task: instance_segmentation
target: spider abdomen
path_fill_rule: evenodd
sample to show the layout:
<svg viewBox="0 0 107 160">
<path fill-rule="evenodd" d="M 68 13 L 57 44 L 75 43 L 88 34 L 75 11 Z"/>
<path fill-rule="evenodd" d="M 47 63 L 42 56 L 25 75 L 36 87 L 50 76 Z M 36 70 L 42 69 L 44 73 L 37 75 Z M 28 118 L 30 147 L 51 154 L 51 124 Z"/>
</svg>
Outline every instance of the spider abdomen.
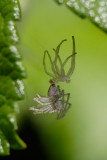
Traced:
<svg viewBox="0 0 107 160">
<path fill-rule="evenodd" d="M 58 89 L 55 84 L 51 84 L 51 85 L 48 91 L 48 96 L 50 96 L 48 97 L 53 96 L 58 94 Z"/>
</svg>

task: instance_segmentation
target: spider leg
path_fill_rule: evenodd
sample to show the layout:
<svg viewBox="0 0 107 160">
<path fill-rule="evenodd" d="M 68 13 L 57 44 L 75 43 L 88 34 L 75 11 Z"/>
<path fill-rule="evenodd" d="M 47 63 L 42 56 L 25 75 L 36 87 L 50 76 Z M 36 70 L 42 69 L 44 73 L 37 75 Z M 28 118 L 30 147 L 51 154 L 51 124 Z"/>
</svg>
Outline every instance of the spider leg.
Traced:
<svg viewBox="0 0 107 160">
<path fill-rule="evenodd" d="M 63 42 L 68 41 L 65 39 L 61 41 L 59 45 L 58 45 L 56 49 L 54 49 L 55 53 L 55 58 L 53 62 L 53 63 L 57 71 L 59 70 L 58 65 L 57 67 L 57 62 L 59 54 L 60 47 Z"/>
<path fill-rule="evenodd" d="M 58 107 L 58 114 L 57 119 L 63 118 L 62 117 L 64 104 L 63 100 L 64 102 L 64 90 L 62 90 L 61 92 L 60 90 L 60 95 L 62 98 L 62 100 L 58 100 L 61 102 L 60 107 Z"/>
<path fill-rule="evenodd" d="M 57 117 L 57 119 L 63 118 L 71 106 L 71 103 L 69 103 L 70 95 L 70 93 L 65 94 L 63 89 L 62 92 L 62 100 L 59 100 L 62 102 L 62 106 L 59 113 Z M 66 94 L 67 96 L 67 100 L 65 102 L 64 98 Z"/>
<path fill-rule="evenodd" d="M 59 93 L 60 95 L 61 91 L 59 84 L 57 87 Z"/>
<path fill-rule="evenodd" d="M 71 66 L 68 71 L 67 75 L 68 79 L 70 78 L 75 68 L 75 54 L 77 53 L 73 54 L 71 64 Z"/>
<path fill-rule="evenodd" d="M 63 97 L 63 100 L 60 101 L 63 101 L 65 103 L 67 102 L 65 101 L 64 100 L 64 96 L 67 96 L 71 93 L 65 93 L 64 90 L 61 90 L 59 85 L 57 85 L 57 87 L 60 97 Z M 70 98 L 70 97 L 69 96 L 69 98 Z"/>
<path fill-rule="evenodd" d="M 60 70 L 57 65 L 57 64 L 58 63 L 54 64 L 54 67 L 56 71 L 56 75 L 58 75 L 59 77 L 60 73 Z M 59 61 L 60 66 L 62 65 L 62 62 L 60 56 L 59 58 L 59 54 L 58 57 L 57 57 Z M 53 47 L 53 49 L 56 55 L 56 51 Z M 61 68 L 62 67 L 60 67 L 60 68 Z"/>
<path fill-rule="evenodd" d="M 73 54 L 72 55 L 71 66 L 68 71 L 67 76 L 69 79 L 72 74 L 74 70 L 75 66 L 75 53 L 76 55 L 75 48 L 75 41 L 74 36 L 72 36 L 73 44 Z"/>
<path fill-rule="evenodd" d="M 65 72 L 62 66 L 63 64 L 61 59 L 59 55 L 58 54 L 58 58 L 60 66 L 61 76 L 63 74 L 64 76 Z M 56 51 L 53 47 L 53 49 L 55 52 L 56 54 Z"/>
<path fill-rule="evenodd" d="M 56 113 L 57 111 L 57 109 L 53 109 L 55 110 L 50 110 L 49 113 Z"/>
<path fill-rule="evenodd" d="M 43 107 L 45 108 L 38 109 L 34 108 L 33 111 L 34 109 L 34 114 L 42 114 L 46 113 L 50 111 L 50 108 L 48 107 Z"/>
<path fill-rule="evenodd" d="M 70 93 L 66 93 L 65 95 L 64 90 L 61 91 L 63 91 L 62 94 L 62 98 L 63 96 L 62 102 L 66 103 L 65 107 L 64 108 L 68 107 L 67 106 L 67 104 L 71 104 L 69 102 L 70 97 Z M 64 97 L 67 96 L 67 100 L 65 102 Z"/>
<path fill-rule="evenodd" d="M 43 62 L 44 68 L 44 69 L 46 73 L 47 74 L 53 78 L 55 77 L 50 73 L 48 72 L 46 66 L 45 61 L 46 53 L 48 55 L 51 65 L 52 70 L 55 74 L 55 71 L 53 67 L 53 63 L 50 55 L 47 50 L 44 52 Z"/>
<path fill-rule="evenodd" d="M 57 60 L 60 47 L 63 42 L 68 41 L 65 39 L 61 41 L 57 47 L 55 51 L 55 48 L 54 50 L 56 54 L 55 55 L 54 64 L 56 64 Z"/>
<path fill-rule="evenodd" d="M 60 97 L 61 98 L 62 96 L 62 100 L 60 101 L 66 102 L 64 100 L 64 96 L 69 94 L 66 94 L 65 95 L 64 90 L 60 90 L 60 88 L 58 88 Z M 58 87 L 59 87 L 59 86 L 58 85 Z"/>
<path fill-rule="evenodd" d="M 52 102 L 43 103 L 42 100 L 41 100 L 38 98 L 34 98 L 33 100 L 37 102 L 43 106 L 50 105 L 51 103 Z"/>
<path fill-rule="evenodd" d="M 66 103 L 64 109 L 64 114 L 66 114 L 66 113 L 71 106 L 71 103 L 69 103 L 70 96 L 70 92 L 69 94 L 68 92 L 67 97 Z"/>
<path fill-rule="evenodd" d="M 67 103 L 68 104 L 72 104 L 66 101 L 58 100 L 66 104 Z"/>
<path fill-rule="evenodd" d="M 60 73 L 62 76 L 66 74 L 65 73 L 63 66 L 62 68 L 62 62 L 60 56 L 58 56 L 58 58 L 60 65 Z"/>
<path fill-rule="evenodd" d="M 66 116 L 65 115 L 68 111 L 71 106 L 71 103 L 69 103 L 70 95 L 70 93 L 67 94 L 67 98 L 63 112 L 64 113 L 62 117 Z"/>
<path fill-rule="evenodd" d="M 34 107 L 29 107 L 31 108 L 29 109 L 34 111 L 34 114 L 43 114 L 49 112 L 50 113 L 54 113 L 58 111 L 49 106 L 45 106 L 47 107 L 43 107 L 39 109 Z"/>
<path fill-rule="evenodd" d="M 62 101 L 64 101 L 64 90 L 61 91 Z"/>
<path fill-rule="evenodd" d="M 47 102 L 51 101 L 50 100 L 50 97 L 43 97 L 38 94 L 36 94 L 36 95 L 40 101 Z"/>
<path fill-rule="evenodd" d="M 63 112 L 60 112 L 57 117 L 58 120 L 64 117 L 71 106 L 71 104 L 69 102 L 67 110 Z"/>
<path fill-rule="evenodd" d="M 63 69 L 66 63 L 67 63 L 69 59 L 73 57 L 76 53 L 75 53 L 71 55 L 66 58 L 62 65 L 62 67 Z"/>
<path fill-rule="evenodd" d="M 59 85 L 57 86 L 59 98 L 63 97 L 62 98 L 64 97 L 62 95 L 64 94 L 64 90 L 61 90 Z M 63 100 L 65 99 L 61 100 L 61 101 L 65 101 Z"/>
</svg>

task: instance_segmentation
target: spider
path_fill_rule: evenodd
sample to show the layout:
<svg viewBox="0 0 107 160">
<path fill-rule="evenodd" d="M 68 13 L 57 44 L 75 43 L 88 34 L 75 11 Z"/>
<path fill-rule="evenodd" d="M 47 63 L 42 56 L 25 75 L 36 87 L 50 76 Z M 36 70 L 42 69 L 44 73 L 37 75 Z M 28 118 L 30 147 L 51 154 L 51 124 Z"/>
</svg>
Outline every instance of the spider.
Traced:
<svg viewBox="0 0 107 160">
<path fill-rule="evenodd" d="M 52 77 L 52 81 L 55 83 L 59 81 L 64 82 L 70 82 L 70 78 L 74 70 L 75 66 L 75 54 L 76 56 L 75 47 L 75 41 L 74 36 L 72 36 L 73 44 L 73 50 L 72 55 L 68 56 L 64 61 L 62 64 L 62 61 L 59 55 L 60 46 L 61 46 L 63 42 L 67 41 L 66 39 L 62 40 L 59 45 L 58 45 L 56 49 L 53 49 L 55 53 L 55 57 L 53 61 L 52 60 L 50 55 L 48 51 L 46 50 L 45 49 L 43 60 L 44 69 L 47 75 L 50 75 L 48 76 Z M 46 64 L 45 61 L 46 55 L 48 55 L 51 65 L 51 69 L 53 73 L 54 74 L 49 73 L 47 70 Z M 71 64 L 69 69 L 67 73 L 66 75 L 65 72 L 64 68 L 66 64 L 71 57 Z M 59 60 L 59 64 L 60 66 L 59 68 L 57 63 Z"/>
<path fill-rule="evenodd" d="M 41 96 L 38 94 L 37 93 L 36 98 L 34 98 L 34 101 L 38 102 L 38 103 L 37 107 L 32 107 L 29 109 L 34 111 L 34 114 L 51 113 L 56 113 L 57 111 L 57 119 L 63 118 L 71 106 L 71 103 L 69 103 L 70 95 L 70 93 L 65 93 L 64 90 L 60 90 L 60 87 L 55 85 L 55 83 L 60 81 L 63 82 L 70 82 L 70 77 L 72 74 L 74 70 L 75 66 L 75 53 L 76 55 L 75 48 L 75 41 L 74 36 L 72 36 L 73 44 L 73 51 L 72 55 L 71 55 L 65 59 L 65 60 L 62 64 L 62 61 L 59 55 L 60 45 L 61 47 L 62 43 L 66 41 L 66 39 L 62 40 L 59 45 L 58 45 L 56 49 L 53 49 L 55 53 L 55 57 L 53 61 L 52 60 L 50 55 L 48 51 L 46 50 L 44 53 L 43 61 L 44 69 L 46 73 L 47 74 L 53 78 L 50 81 L 51 84 L 48 91 L 48 96 Z M 45 61 L 46 54 L 48 55 L 51 65 L 51 67 L 53 74 L 52 74 L 47 71 L 47 69 Z M 71 57 L 71 64 L 69 69 L 67 73 L 66 75 L 64 69 L 65 65 L 68 61 Z M 57 63 L 59 60 L 60 67 L 61 68 L 59 68 Z"/>
<path fill-rule="evenodd" d="M 60 90 L 60 87 L 55 85 L 55 83 L 52 83 L 49 88 L 48 92 L 48 96 L 47 97 L 41 96 L 38 94 L 37 94 L 35 99 L 34 97 L 34 101 L 35 101 L 39 103 L 37 107 L 38 108 L 32 107 L 29 109 L 34 111 L 34 114 L 39 114 L 48 113 L 46 112 L 51 113 L 56 113 L 56 112 L 58 113 L 57 118 L 58 119 L 63 118 L 71 106 L 71 103 L 69 103 L 70 95 L 70 93 L 65 94 L 64 90 Z M 65 97 L 66 95 L 66 99 L 65 101 Z"/>
</svg>

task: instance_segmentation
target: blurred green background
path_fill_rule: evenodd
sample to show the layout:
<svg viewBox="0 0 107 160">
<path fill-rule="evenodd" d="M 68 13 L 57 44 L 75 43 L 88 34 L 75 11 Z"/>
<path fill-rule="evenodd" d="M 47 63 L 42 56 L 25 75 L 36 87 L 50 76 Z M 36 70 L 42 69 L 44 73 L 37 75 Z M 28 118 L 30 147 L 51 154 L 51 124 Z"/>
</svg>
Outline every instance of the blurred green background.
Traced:
<svg viewBox="0 0 107 160">
<path fill-rule="evenodd" d="M 32 127 L 38 131 L 44 152 L 45 152 L 49 159 L 54 160 L 107 160 L 107 34 L 98 28 L 87 19 L 82 19 L 76 15 L 63 5 L 59 6 L 52 0 L 20 0 L 21 5 L 22 9 L 22 19 L 18 26 L 21 42 L 18 47 L 21 51 L 23 58 L 23 63 L 25 67 L 28 74 L 28 79 L 24 80 L 25 88 L 25 100 L 19 103 L 20 105 L 20 114 L 18 115 L 19 127 L 22 126 L 22 130 L 27 119 L 29 119 Z M 45 74 L 43 67 L 43 55 L 45 49 L 49 50 L 50 54 L 53 54 L 52 48 L 57 46 L 61 40 L 67 38 L 68 41 L 64 43 L 61 47 L 60 54 L 63 59 L 72 53 L 72 35 L 76 36 L 75 37 L 76 43 L 76 50 L 78 54 L 76 56 L 76 67 L 74 73 L 71 78 L 71 82 L 68 84 L 64 83 L 60 83 L 60 87 L 65 89 L 66 92 L 71 93 L 71 97 L 70 101 L 72 104 L 71 108 L 64 118 L 60 120 L 56 120 L 56 114 L 37 115 L 35 117 L 30 110 L 29 112 L 29 107 L 37 104 L 33 100 L 36 93 L 45 96 L 47 95 L 47 91 L 49 87 L 49 81 L 50 77 Z"/>
</svg>

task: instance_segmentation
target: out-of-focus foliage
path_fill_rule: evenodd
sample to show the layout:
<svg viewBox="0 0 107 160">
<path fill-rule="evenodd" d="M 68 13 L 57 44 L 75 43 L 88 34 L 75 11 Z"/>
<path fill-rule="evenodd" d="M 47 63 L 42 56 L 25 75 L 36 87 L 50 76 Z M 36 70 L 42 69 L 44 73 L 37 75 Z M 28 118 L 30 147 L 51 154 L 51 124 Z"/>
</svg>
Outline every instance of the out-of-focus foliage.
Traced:
<svg viewBox="0 0 107 160">
<path fill-rule="evenodd" d="M 62 4 L 65 3 L 70 9 L 76 13 L 81 17 L 87 17 L 94 23 L 99 27 L 106 32 L 107 32 L 107 0 L 55 0 L 58 4 Z"/>
<path fill-rule="evenodd" d="M 0 155 L 8 155 L 10 151 L 10 147 L 14 149 L 20 149 L 25 148 L 25 144 L 19 137 L 16 132 L 17 127 L 16 116 L 16 112 L 18 112 L 18 106 L 15 101 L 24 99 L 24 90 L 23 92 L 24 87 L 23 84 L 22 79 L 26 77 L 26 74 L 20 60 L 21 60 L 21 57 L 18 49 L 16 45 L 19 41 L 19 37 L 16 28 L 16 24 L 13 22 L 19 20 L 21 16 L 21 12 L 19 2 L 18 0 L 0 0 Z"/>
</svg>

